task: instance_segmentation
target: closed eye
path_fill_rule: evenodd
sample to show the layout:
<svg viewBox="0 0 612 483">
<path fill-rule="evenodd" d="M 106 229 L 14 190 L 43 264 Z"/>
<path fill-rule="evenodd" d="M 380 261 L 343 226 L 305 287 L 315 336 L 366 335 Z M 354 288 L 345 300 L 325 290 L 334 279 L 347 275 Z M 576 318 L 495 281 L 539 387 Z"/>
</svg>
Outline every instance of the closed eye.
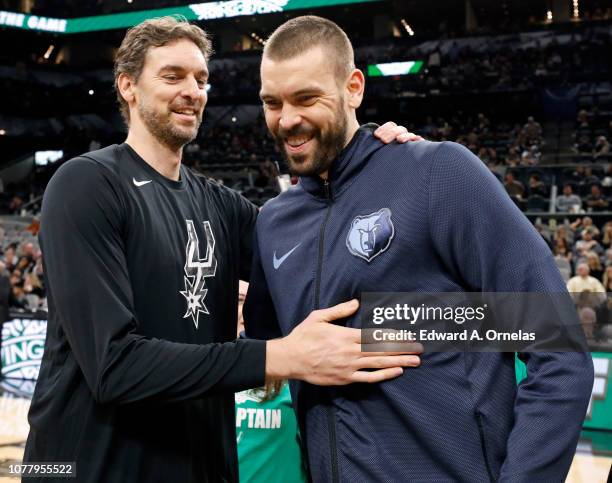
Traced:
<svg viewBox="0 0 612 483">
<path fill-rule="evenodd" d="M 267 99 L 262 102 L 264 102 L 264 106 L 268 109 L 276 109 L 280 107 L 280 102 L 272 99 Z"/>
<path fill-rule="evenodd" d="M 299 102 L 304 105 L 309 105 L 313 104 L 317 100 L 316 96 L 312 95 L 307 95 L 303 96 L 300 96 L 298 99 Z"/>
</svg>

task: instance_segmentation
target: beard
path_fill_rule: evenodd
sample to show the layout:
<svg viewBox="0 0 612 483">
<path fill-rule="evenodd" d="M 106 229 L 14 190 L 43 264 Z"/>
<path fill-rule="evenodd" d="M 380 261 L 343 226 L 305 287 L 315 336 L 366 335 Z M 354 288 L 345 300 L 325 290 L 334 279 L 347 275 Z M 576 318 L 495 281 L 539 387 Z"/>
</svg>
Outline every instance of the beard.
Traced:
<svg viewBox="0 0 612 483">
<path fill-rule="evenodd" d="M 167 112 L 158 111 L 151 107 L 145 100 L 138 103 L 138 112 L 144 124 L 151 134 L 161 143 L 174 150 L 181 148 L 195 139 L 202 121 L 202 114 L 195 105 L 187 105 L 173 106 L 169 107 Z M 183 108 L 192 108 L 196 113 L 196 123 L 193 128 L 178 126 L 171 120 L 172 110 L 179 110 Z"/>
<path fill-rule="evenodd" d="M 300 125 L 288 130 L 280 128 L 277 133 L 272 136 L 287 162 L 290 173 L 295 176 L 316 176 L 328 170 L 334 160 L 344 148 L 346 141 L 348 119 L 341 102 L 327 132 L 322 132 L 321 129 L 304 125 Z M 289 137 L 300 135 L 310 136 L 316 143 L 316 147 L 311 154 L 293 154 L 286 151 L 285 140 Z"/>
</svg>

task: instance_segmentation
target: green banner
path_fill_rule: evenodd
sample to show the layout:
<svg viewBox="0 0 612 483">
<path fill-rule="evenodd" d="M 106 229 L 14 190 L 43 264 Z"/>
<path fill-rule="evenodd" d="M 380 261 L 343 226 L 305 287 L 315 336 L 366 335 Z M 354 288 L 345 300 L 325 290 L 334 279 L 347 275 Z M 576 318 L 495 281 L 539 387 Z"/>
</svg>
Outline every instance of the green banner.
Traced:
<svg viewBox="0 0 612 483">
<path fill-rule="evenodd" d="M 368 65 L 367 71 L 369 77 L 377 77 L 392 76 L 412 74 L 417 74 L 421 72 L 424 62 L 420 60 L 415 61 L 395 62 L 390 63 L 372 64 Z"/>
<path fill-rule="evenodd" d="M 612 353 L 592 353 L 595 379 L 592 394 L 583 427 L 591 429 L 603 429 L 612 430 L 612 394 L 609 387 L 612 380 Z"/>
<path fill-rule="evenodd" d="M 131 12 L 69 19 L 52 18 L 0 10 L 0 26 L 29 30 L 71 34 L 106 30 L 127 28 L 138 24 L 147 19 L 170 15 L 181 15 L 190 20 L 199 20 L 203 21 L 242 16 L 248 16 L 284 12 L 293 10 L 317 8 L 350 4 L 378 2 L 383 0 L 232 0 L 222 1 Z"/>
</svg>

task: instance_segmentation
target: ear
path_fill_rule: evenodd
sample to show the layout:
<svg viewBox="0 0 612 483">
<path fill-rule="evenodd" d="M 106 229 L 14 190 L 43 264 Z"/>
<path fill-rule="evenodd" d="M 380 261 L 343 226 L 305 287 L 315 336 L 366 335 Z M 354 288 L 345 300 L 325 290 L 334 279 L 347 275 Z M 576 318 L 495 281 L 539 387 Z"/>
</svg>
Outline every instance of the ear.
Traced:
<svg viewBox="0 0 612 483">
<path fill-rule="evenodd" d="M 120 94 L 129 106 L 133 105 L 135 101 L 135 91 L 136 83 L 132 77 L 125 73 L 120 73 L 117 79 L 117 87 Z"/>
<path fill-rule="evenodd" d="M 356 110 L 361 104 L 363 99 L 365 84 L 365 78 L 362 71 L 358 69 L 354 69 L 349 76 L 346 85 L 347 96 L 349 107 Z"/>
</svg>

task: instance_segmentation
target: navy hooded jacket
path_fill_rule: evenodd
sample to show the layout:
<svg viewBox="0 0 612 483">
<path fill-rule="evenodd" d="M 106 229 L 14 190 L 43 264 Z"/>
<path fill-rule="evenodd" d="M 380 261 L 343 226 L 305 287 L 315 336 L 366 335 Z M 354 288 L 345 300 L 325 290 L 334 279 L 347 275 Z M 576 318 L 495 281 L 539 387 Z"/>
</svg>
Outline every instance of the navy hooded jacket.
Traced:
<svg viewBox="0 0 612 483">
<path fill-rule="evenodd" d="M 308 177 L 264 206 L 257 220 L 252 277 L 244 309 L 247 337 L 269 339 L 286 335 L 314 309 L 329 307 L 368 292 L 562 292 L 566 290 L 548 247 L 485 165 L 463 146 L 449 142 L 440 143 L 424 142 L 382 145 L 367 128 L 360 128 L 333 164 L 326 184 L 317 177 Z M 338 387 L 320 387 L 301 382 L 292 384 L 292 393 L 301 430 L 305 439 L 311 474 L 314 482 L 341 481 L 437 481 L 533 481 L 564 482 L 573 457 L 592 388 L 594 367 L 589 353 L 519 353 L 527 365 L 528 378 L 516 386 L 513 353 L 424 353 L 420 368 L 406 369 L 401 377 L 378 384 L 354 384 Z M 393 228 L 375 238 L 355 238 L 355 224 L 373 214 L 391 219 Z M 360 327 L 359 313 L 343 322 L 349 327 Z"/>
</svg>

